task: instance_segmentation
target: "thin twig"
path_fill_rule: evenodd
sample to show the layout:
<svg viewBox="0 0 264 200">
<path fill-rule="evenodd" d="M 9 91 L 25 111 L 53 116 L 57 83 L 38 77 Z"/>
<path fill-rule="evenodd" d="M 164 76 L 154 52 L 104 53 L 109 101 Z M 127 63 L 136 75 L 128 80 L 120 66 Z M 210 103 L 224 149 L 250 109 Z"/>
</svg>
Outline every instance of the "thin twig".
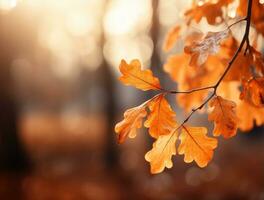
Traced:
<svg viewBox="0 0 264 200">
<path fill-rule="evenodd" d="M 207 87 L 203 87 L 190 90 L 186 91 L 176 91 L 170 90 L 166 91 L 166 93 L 175 94 L 189 94 L 195 92 L 205 90 L 212 89 L 215 87 L 213 86 L 205 86 Z"/>
<path fill-rule="evenodd" d="M 244 18 L 243 18 L 235 22 L 227 27 L 227 29 L 229 29 L 233 26 L 243 21 L 246 21 L 247 19 L 247 17 L 246 17 Z"/>
</svg>

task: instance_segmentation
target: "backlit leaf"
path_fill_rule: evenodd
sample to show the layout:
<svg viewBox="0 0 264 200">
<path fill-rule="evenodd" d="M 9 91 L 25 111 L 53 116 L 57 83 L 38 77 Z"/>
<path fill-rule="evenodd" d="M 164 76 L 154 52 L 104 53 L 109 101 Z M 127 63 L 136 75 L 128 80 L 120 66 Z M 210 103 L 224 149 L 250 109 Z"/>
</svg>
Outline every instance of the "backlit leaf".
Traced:
<svg viewBox="0 0 264 200">
<path fill-rule="evenodd" d="M 258 32 L 264 36 L 264 11 L 263 13 L 264 8 L 264 4 L 259 0 L 253 0 L 252 3 L 252 12 L 253 10 L 251 17 L 252 25 L 253 23 L 255 27 Z M 243 17 L 246 16 L 247 12 L 247 6 L 248 0 L 240 0 L 239 6 L 238 6 L 237 10 L 237 14 Z"/>
<path fill-rule="evenodd" d="M 260 77 L 262 78 L 253 78 L 248 81 L 243 81 L 243 89 L 241 93 L 240 98 L 245 100 L 251 103 L 255 106 L 260 107 L 264 106 L 264 77 Z"/>
<path fill-rule="evenodd" d="M 235 135 L 237 131 L 237 129 L 238 117 L 237 117 L 234 109 L 237 105 L 233 102 L 222 98 L 223 97 L 217 96 L 210 101 L 210 106 L 215 108 L 213 110 L 208 116 L 209 121 L 214 121 L 214 129 L 213 133 L 215 137 L 221 135 L 225 138 L 229 138 Z"/>
<path fill-rule="evenodd" d="M 160 83 L 158 78 L 154 77 L 152 71 L 148 69 L 144 70 L 141 69 L 141 65 L 139 61 L 135 59 L 130 62 L 130 64 L 126 63 L 126 61 L 125 60 L 121 60 L 121 62 L 119 68 L 122 75 L 119 79 L 123 84 L 133 86 L 144 91 L 149 90 L 160 90 L 161 88 Z"/>
<path fill-rule="evenodd" d="M 237 115 L 239 119 L 239 122 L 238 127 L 243 131 L 247 131 L 251 130 L 254 126 L 254 121 L 258 127 L 264 124 L 264 108 L 260 108 L 253 105 L 245 101 L 241 101 L 240 104 L 237 105 Z"/>
<path fill-rule="evenodd" d="M 152 137 L 157 138 L 161 135 L 166 135 L 170 133 L 172 128 L 176 126 L 176 121 L 175 119 L 176 115 L 174 111 L 171 108 L 169 104 L 165 98 L 163 94 L 162 94 L 148 104 L 149 110 L 150 108 L 150 114 L 149 114 L 147 119 L 144 123 L 145 127 L 149 128 L 149 132 Z"/>
<path fill-rule="evenodd" d="M 173 155 L 176 155 L 176 146 L 177 134 L 178 134 L 176 130 L 171 130 L 171 134 L 159 136 L 157 140 L 153 143 L 153 147 L 150 151 L 146 153 L 145 158 L 148 162 L 150 162 L 151 169 L 151 173 L 155 174 L 158 173 L 162 172 L 165 168 L 165 167 L 170 168 L 174 165 L 171 159 Z"/>
<path fill-rule="evenodd" d="M 191 24 L 189 23 L 193 20 L 198 23 L 199 23 L 203 16 L 204 17 L 206 18 L 208 23 L 212 25 L 214 25 L 222 22 L 223 20 L 223 16 L 222 7 L 225 6 L 226 6 L 234 0 L 226 0 L 210 1 L 210 0 L 201 5 L 194 5 L 193 8 L 190 9 L 185 12 L 185 16 L 187 17 L 187 24 Z M 219 19 L 217 22 L 217 18 Z"/>
<path fill-rule="evenodd" d="M 204 127 L 185 127 L 183 126 L 181 134 L 179 137 L 181 141 L 180 145 L 178 148 L 178 154 L 183 155 L 184 153 L 184 160 L 187 164 L 188 163 L 192 162 L 193 160 L 197 163 L 199 167 L 205 167 L 212 158 L 213 156 L 213 151 L 217 146 L 217 141 L 215 138 L 211 138 L 206 136 L 208 130 Z"/>
<path fill-rule="evenodd" d="M 146 108 L 145 104 L 142 104 L 142 105 L 126 110 L 124 114 L 124 119 L 115 126 L 115 131 L 118 135 L 118 141 L 119 143 L 123 143 L 127 137 L 133 138 L 136 137 L 137 132 L 137 128 L 138 129 L 142 127 L 142 121 L 143 119 L 147 114 L 145 107 Z"/>
</svg>

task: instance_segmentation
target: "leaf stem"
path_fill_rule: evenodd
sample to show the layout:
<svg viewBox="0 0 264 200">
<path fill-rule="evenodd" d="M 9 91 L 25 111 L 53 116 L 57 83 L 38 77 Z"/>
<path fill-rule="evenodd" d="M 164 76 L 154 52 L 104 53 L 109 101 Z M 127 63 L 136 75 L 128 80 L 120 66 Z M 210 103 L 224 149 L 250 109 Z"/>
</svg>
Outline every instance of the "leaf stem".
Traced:
<svg viewBox="0 0 264 200">
<path fill-rule="evenodd" d="M 229 29 L 233 26 L 243 21 L 246 21 L 247 19 L 247 17 L 243 18 L 233 23 L 226 28 Z"/>
</svg>

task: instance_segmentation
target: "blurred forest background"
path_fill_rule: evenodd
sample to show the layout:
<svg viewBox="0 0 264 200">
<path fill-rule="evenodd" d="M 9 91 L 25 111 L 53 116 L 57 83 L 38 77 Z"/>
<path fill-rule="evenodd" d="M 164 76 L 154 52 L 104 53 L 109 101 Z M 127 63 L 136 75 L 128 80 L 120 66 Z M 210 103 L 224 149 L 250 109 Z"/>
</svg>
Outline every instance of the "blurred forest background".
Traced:
<svg viewBox="0 0 264 200">
<path fill-rule="evenodd" d="M 148 163 L 144 159 L 144 155 L 151 147 L 151 141 L 143 131 L 133 140 L 129 140 L 122 146 L 117 144 L 113 128 L 115 123 L 121 119 L 123 111 L 138 104 L 154 94 L 143 92 L 124 86 L 117 82 L 119 61 L 123 58 L 129 60 L 139 58 L 144 66 L 150 66 L 153 71 L 168 88 L 175 88 L 169 77 L 163 72 L 162 64 L 168 54 L 162 53 L 162 43 L 169 28 L 177 23 L 181 23 L 184 10 L 191 5 L 192 0 L 28 0 L 0 0 L 0 200 L 77 200 L 160 199 L 204 199 L 208 200 L 237 199 L 264 200 L 264 129 L 260 127 L 249 133 L 239 133 L 236 137 L 229 140 L 221 139 L 212 162 L 207 168 L 202 169 L 193 164 L 185 164 L 180 156 L 174 157 L 174 168 L 158 175 L 150 175 Z M 207 116 L 197 115 L 194 121 L 205 124 Z M 172 52 L 182 52 L 183 44 L 179 41 Z M 229 8 L 228 14 L 234 17 L 236 4 Z M 201 26 L 203 31 L 211 29 L 203 19 Z M 179 119 L 185 115 L 176 106 Z"/>
</svg>

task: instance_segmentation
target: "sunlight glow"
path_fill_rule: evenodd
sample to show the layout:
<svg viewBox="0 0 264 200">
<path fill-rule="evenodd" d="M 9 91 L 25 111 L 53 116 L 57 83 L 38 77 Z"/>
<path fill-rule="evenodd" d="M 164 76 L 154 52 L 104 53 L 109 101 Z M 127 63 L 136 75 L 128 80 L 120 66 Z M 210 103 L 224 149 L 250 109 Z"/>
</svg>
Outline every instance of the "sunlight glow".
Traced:
<svg viewBox="0 0 264 200">
<path fill-rule="evenodd" d="M 38 35 L 39 44 L 43 47 L 51 52 L 52 56 L 51 71 L 60 78 L 70 79 L 73 78 L 77 78 L 82 69 L 94 70 L 98 68 L 102 62 L 103 58 L 102 57 L 101 39 L 102 29 L 100 22 L 103 14 L 103 10 L 104 0 L 73 0 L 58 1 L 50 0 L 22 0 L 30 9 L 41 12 L 40 26 L 39 27 Z"/>
<path fill-rule="evenodd" d="M 112 39 L 114 40 L 108 40 L 104 48 L 104 54 L 106 58 L 109 62 L 115 69 L 117 68 L 119 64 L 121 59 L 125 59 L 129 61 L 136 58 L 140 60 L 141 62 L 146 64 L 149 60 L 151 57 L 153 49 L 153 43 L 150 37 L 146 35 L 145 36 L 139 37 L 133 40 L 133 41 L 127 38 L 120 39 L 119 41 Z"/>
<path fill-rule="evenodd" d="M 116 73 L 118 72 L 118 66 L 121 59 L 125 59 L 129 62 L 131 60 L 136 58 L 140 60 L 144 66 L 148 64 L 150 60 L 153 50 L 153 44 L 152 40 L 149 35 L 151 25 L 152 15 L 152 2 L 149 0 L 141 1 L 143 0 L 110 0 L 107 8 L 106 13 L 104 17 L 104 29 L 106 41 L 103 52 L 105 57 L 107 61 L 113 68 Z"/>
<path fill-rule="evenodd" d="M 138 31 L 141 29 L 143 29 L 150 24 L 152 14 L 151 9 L 151 1 L 133 0 L 134 1 L 128 0 L 112 0 L 109 5 L 108 7 L 108 11 L 105 16 L 104 24 L 104 28 L 107 34 L 117 35 L 124 34 Z"/>
<path fill-rule="evenodd" d="M 11 10 L 13 8 L 17 5 L 17 0 L 0 0 L 0 12 L 1 10 L 6 11 Z"/>
</svg>

